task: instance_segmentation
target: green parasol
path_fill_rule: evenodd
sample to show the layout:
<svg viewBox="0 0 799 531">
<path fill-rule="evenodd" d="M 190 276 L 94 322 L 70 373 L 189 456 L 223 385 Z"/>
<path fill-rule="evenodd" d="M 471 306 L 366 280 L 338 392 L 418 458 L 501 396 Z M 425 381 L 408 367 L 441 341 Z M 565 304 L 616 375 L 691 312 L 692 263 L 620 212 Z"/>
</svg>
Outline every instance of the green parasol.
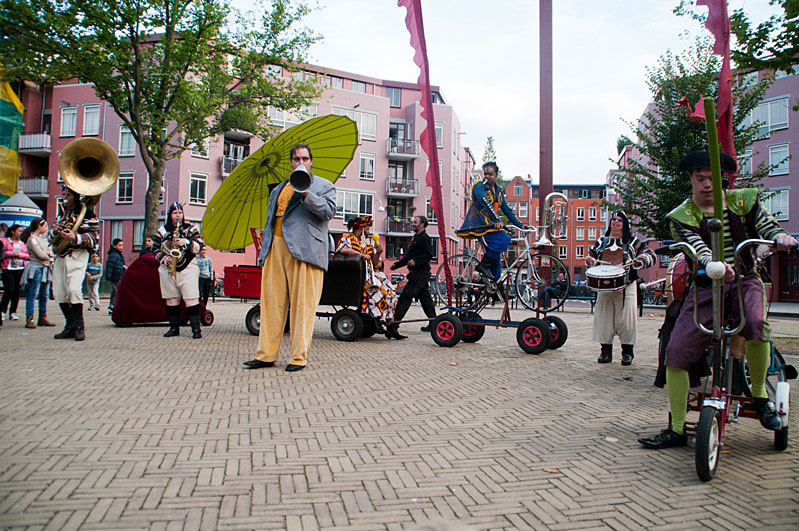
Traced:
<svg viewBox="0 0 799 531">
<path fill-rule="evenodd" d="M 358 131 L 356 123 L 347 117 L 330 115 L 312 119 L 287 130 L 270 140 L 240 163 L 223 183 L 211 199 L 202 220 L 202 233 L 205 243 L 214 249 L 223 250 L 241 249 L 253 243 L 250 228 L 264 228 L 270 188 L 288 178 L 291 172 L 289 154 L 291 147 L 298 143 L 309 144 L 313 157 L 312 174 L 335 182 L 352 159 L 358 143 Z"/>
</svg>

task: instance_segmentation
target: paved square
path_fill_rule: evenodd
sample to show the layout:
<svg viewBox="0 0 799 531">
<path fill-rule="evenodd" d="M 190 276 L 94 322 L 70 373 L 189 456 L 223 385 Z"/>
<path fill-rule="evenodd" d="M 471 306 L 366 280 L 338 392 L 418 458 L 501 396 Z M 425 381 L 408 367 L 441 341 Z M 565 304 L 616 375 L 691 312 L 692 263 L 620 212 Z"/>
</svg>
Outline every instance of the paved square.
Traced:
<svg viewBox="0 0 799 531">
<path fill-rule="evenodd" d="M 178 338 L 161 338 L 166 326 L 117 328 L 103 312 L 87 314 L 87 341 L 53 341 L 57 328 L 24 329 L 23 322 L 6 322 L 0 330 L 0 528 L 95 529 L 265 529 L 403 529 L 437 517 L 480 529 L 656 528 L 795 529 L 799 526 L 799 459 L 794 440 L 784 453 L 773 450 L 773 437 L 750 418 L 730 427 L 717 478 L 705 485 L 696 478 L 693 448 L 646 451 L 635 438 L 661 430 L 667 423 L 665 392 L 652 387 L 662 312 L 648 312 L 639 321 L 639 338 L 634 365 L 622 368 L 616 359 L 612 365 L 597 365 L 598 346 L 590 340 L 591 315 L 584 306 L 557 314 L 569 325 L 569 339 L 561 349 L 528 356 L 516 345 L 515 330 L 489 328 L 481 342 L 440 349 L 415 323 L 401 327 L 410 338 L 397 342 L 379 336 L 351 343 L 336 342 L 325 319 L 318 320 L 307 370 L 286 374 L 286 343 L 276 368 L 247 371 L 241 363 L 254 357 L 256 338 L 244 331 L 244 316 L 251 305 L 226 300 L 210 306 L 217 318 L 202 340 L 192 340 L 187 326 Z M 796 320 L 774 320 L 778 333 L 797 335 Z M 409 317 L 421 317 L 420 308 L 412 307 Z"/>
</svg>

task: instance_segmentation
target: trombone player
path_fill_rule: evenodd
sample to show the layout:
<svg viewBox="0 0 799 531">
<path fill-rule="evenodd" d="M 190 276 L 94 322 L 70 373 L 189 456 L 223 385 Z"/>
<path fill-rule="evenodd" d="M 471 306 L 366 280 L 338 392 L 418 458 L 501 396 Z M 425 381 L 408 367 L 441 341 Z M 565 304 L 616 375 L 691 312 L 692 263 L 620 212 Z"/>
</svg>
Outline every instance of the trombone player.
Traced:
<svg viewBox="0 0 799 531">
<path fill-rule="evenodd" d="M 184 220 L 184 213 L 181 203 L 175 202 L 170 205 L 165 224 L 158 229 L 153 239 L 154 256 L 160 263 L 159 270 L 160 288 L 163 300 L 165 299 L 170 328 L 163 337 L 179 336 L 180 312 L 181 296 L 185 302 L 193 339 L 201 339 L 201 307 L 199 301 L 199 266 L 194 259 L 204 245 L 199 229 Z"/>
<path fill-rule="evenodd" d="M 66 320 L 65 328 L 53 337 L 57 339 L 68 339 L 73 338 L 77 341 L 84 341 L 85 335 L 83 313 L 83 294 L 82 289 L 90 254 L 97 244 L 99 231 L 99 222 L 92 209 L 86 208 L 81 219 L 79 212 L 83 210 L 84 205 L 80 201 L 80 195 L 65 184 L 62 188 L 62 200 L 63 212 L 50 232 L 49 239 L 55 254 L 53 273 L 53 289 L 55 298 Z"/>
</svg>

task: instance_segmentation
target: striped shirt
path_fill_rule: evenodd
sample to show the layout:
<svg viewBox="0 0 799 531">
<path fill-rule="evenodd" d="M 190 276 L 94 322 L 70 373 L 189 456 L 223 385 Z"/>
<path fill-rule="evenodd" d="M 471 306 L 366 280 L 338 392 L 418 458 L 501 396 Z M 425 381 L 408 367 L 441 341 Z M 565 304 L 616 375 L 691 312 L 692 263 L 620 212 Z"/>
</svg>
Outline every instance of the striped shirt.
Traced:
<svg viewBox="0 0 799 531">
<path fill-rule="evenodd" d="M 76 240 L 68 245 L 64 251 L 59 254 L 63 257 L 73 250 L 80 249 L 85 249 L 92 250 L 96 248 L 99 237 L 99 222 L 92 210 L 87 209 L 83 221 L 76 232 Z M 53 231 L 59 223 L 63 222 L 72 212 L 63 215 L 58 219 L 55 226 L 48 231 L 48 238 L 51 242 L 54 235 Z"/>
</svg>

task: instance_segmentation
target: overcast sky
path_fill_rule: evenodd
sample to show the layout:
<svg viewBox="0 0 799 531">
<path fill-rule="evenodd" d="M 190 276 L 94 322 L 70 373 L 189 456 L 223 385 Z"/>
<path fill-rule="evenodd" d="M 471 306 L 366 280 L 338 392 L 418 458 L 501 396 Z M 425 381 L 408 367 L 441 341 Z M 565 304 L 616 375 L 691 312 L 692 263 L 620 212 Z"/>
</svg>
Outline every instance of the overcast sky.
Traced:
<svg viewBox="0 0 799 531">
<path fill-rule="evenodd" d="M 622 134 L 632 135 L 621 119 L 636 120 L 650 99 L 645 83 L 645 67 L 655 65 L 658 57 L 670 49 L 677 51 L 687 48 L 704 29 L 686 17 L 677 17 L 671 12 L 678 0 L 554 0 L 554 183 L 602 183 L 616 155 L 616 139 Z M 422 0 L 432 83 L 439 86 L 447 102 L 453 106 L 462 124 L 464 146 L 469 146 L 481 163 L 487 136 L 494 136 L 498 163 L 505 177 L 531 174 L 538 183 L 539 89 L 538 2 L 531 0 Z M 404 22 L 405 9 L 397 7 L 395 0 L 319 0 L 320 9 L 305 19 L 306 25 L 325 38 L 310 49 L 310 63 L 384 79 L 415 82 L 418 76 Z M 768 0 L 730 0 L 730 10 L 743 6 L 759 21 L 768 11 Z"/>
</svg>

